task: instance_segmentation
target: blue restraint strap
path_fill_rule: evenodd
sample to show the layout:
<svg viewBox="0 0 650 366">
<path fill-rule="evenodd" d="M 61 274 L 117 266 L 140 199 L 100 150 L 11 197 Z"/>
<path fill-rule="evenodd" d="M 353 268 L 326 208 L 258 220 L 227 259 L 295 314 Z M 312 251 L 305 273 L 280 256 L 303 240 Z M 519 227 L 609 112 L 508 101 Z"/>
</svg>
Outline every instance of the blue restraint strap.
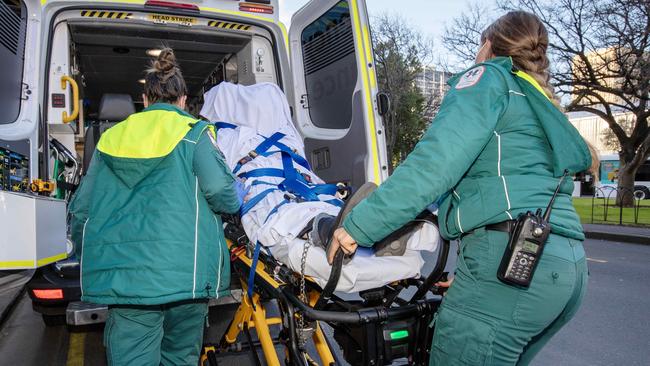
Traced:
<svg viewBox="0 0 650 366">
<path fill-rule="evenodd" d="M 233 129 L 237 128 L 237 126 L 233 124 L 225 122 L 215 122 L 214 125 L 216 129 L 226 128 L 227 129 Z"/>
<path fill-rule="evenodd" d="M 259 258 L 259 253 L 262 246 L 262 245 L 258 240 L 257 242 L 254 249 L 254 250 L 251 268 L 250 269 L 247 284 L 248 284 L 247 293 L 250 299 L 252 300 L 253 291 L 255 274 L 256 272 L 257 263 Z"/>
<path fill-rule="evenodd" d="M 242 217 L 269 194 L 277 190 L 287 191 L 306 201 L 319 201 L 319 195 L 335 195 L 338 187 L 332 184 L 324 184 L 318 185 L 312 184 L 293 166 L 294 162 L 311 171 L 308 161 L 283 143 L 279 142 L 285 135 L 278 132 L 267 138 L 254 150 L 255 154 L 249 154 L 250 160 L 243 158 L 242 163 L 238 163 L 233 171 L 234 175 L 249 161 L 259 155 L 266 156 L 279 152 L 282 156 L 283 169 L 271 168 L 261 168 L 238 174 L 239 178 L 275 177 L 284 179 L 279 185 L 259 180 L 253 181 L 253 186 L 262 184 L 274 186 L 261 192 L 243 205 L 240 211 Z M 251 269 L 249 273 L 247 295 L 252 299 L 256 269 L 262 244 L 258 241 L 254 250 Z M 284 205 L 290 202 L 289 198 L 285 198 L 268 213 L 265 223 Z M 215 128 L 236 128 L 237 126 L 223 122 L 217 122 Z M 340 207 L 342 206 L 342 201 L 337 199 L 325 200 L 324 202 Z M 280 151 L 268 151 L 273 146 L 277 147 Z"/>
<path fill-rule="evenodd" d="M 241 208 L 240 209 L 240 215 L 243 216 L 247 213 L 256 205 L 262 200 L 269 194 L 274 191 L 278 190 L 278 188 L 273 187 L 275 188 L 270 188 L 263 191 L 258 194 L 247 202 L 243 204 Z"/>
<path fill-rule="evenodd" d="M 238 163 L 233 170 L 233 174 L 237 174 L 237 173 L 242 167 L 246 162 L 251 161 L 245 159 L 254 159 L 258 155 L 264 155 L 270 148 L 279 143 L 279 140 L 286 136 L 282 133 L 276 131 L 271 137 L 267 138 L 252 151 L 256 154 L 252 155 L 251 153 L 246 157 L 242 158 L 243 162 Z"/>
</svg>

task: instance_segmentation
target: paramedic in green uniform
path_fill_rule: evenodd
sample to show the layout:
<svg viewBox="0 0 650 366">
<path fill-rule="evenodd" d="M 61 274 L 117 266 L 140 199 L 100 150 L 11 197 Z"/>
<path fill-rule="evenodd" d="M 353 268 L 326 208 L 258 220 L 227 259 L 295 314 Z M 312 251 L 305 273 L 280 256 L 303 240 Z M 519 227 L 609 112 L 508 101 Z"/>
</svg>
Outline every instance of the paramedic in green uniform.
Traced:
<svg viewBox="0 0 650 366">
<path fill-rule="evenodd" d="M 206 122 L 199 121 L 184 111 L 187 90 L 186 85 L 171 49 L 163 49 L 146 74 L 143 99 L 146 108 L 106 131 L 101 137 L 88 172 L 70 205 L 72 238 L 81 253 L 81 278 L 82 300 L 109 306 L 104 337 L 108 362 L 112 365 L 198 365 L 209 299 L 227 294 L 230 282 L 229 258 L 219 213 L 237 213 L 241 201 L 235 181 L 216 146 L 214 132 Z"/>
<path fill-rule="evenodd" d="M 586 290 L 587 268 L 583 246 L 584 234 L 571 200 L 573 181 L 565 179 L 551 215 L 552 231 L 529 288 L 521 289 L 499 282 L 497 272 L 508 238 L 503 222 L 515 220 L 519 214 L 546 207 L 565 169 L 572 173 L 584 171 L 592 165 L 591 150 L 559 109 L 548 81 L 547 31 L 538 18 L 530 13 L 516 11 L 504 15 L 485 30 L 475 65 L 449 82 L 451 87 L 430 127 L 412 153 L 375 192 L 353 209 L 335 235 L 333 249 L 341 247 L 345 253 L 353 253 L 358 245 L 371 246 L 412 219 L 432 202 L 443 196 L 439 212 L 441 234 L 448 239 L 461 239 L 455 279 L 443 301 L 435 320 L 435 330 L 430 358 L 430 365 L 527 365 L 557 331 L 571 319 L 579 307 Z"/>
</svg>

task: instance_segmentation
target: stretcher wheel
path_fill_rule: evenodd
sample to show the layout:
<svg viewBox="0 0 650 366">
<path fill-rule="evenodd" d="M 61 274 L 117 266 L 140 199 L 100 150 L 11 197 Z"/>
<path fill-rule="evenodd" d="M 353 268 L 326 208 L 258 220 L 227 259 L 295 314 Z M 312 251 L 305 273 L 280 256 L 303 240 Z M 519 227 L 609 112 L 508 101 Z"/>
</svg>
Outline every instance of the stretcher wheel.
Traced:
<svg viewBox="0 0 650 366">
<path fill-rule="evenodd" d="M 200 362 L 200 366 L 218 366 L 218 362 L 216 356 L 215 347 L 213 346 L 208 346 L 203 349 L 204 353 L 201 355 Z"/>
</svg>

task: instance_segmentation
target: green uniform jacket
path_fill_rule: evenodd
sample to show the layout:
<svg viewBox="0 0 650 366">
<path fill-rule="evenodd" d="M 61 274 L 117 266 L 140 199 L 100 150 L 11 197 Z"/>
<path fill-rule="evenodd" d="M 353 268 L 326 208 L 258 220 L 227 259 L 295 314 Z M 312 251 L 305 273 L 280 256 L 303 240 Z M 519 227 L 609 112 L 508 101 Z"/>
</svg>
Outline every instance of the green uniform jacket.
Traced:
<svg viewBox="0 0 650 366">
<path fill-rule="evenodd" d="M 220 213 L 236 213 L 240 205 L 234 185 L 234 178 L 225 164 L 214 142 L 214 132 L 205 121 L 199 121 L 172 105 L 159 103 L 131 116 L 108 130 L 102 135 L 88 172 L 70 204 L 72 239 L 80 251 L 82 300 L 102 304 L 122 304 L 155 305 L 184 300 L 214 297 L 227 293 L 230 282 L 229 256 L 224 237 Z"/>
<path fill-rule="evenodd" d="M 583 171 L 591 165 L 591 159 L 587 145 L 563 114 L 550 102 L 534 79 L 520 71 L 514 71 L 511 58 L 499 57 L 473 67 L 449 82 L 451 87 L 431 125 L 411 154 L 375 192 L 352 210 L 344 222 L 344 227 L 360 245 L 370 246 L 412 219 L 438 198 L 443 198 L 439 212 L 441 234 L 448 239 L 453 239 L 478 227 L 516 218 L 520 213 L 546 207 L 565 168 L 572 173 Z M 584 241 L 582 226 L 570 200 L 574 185 L 571 179 L 566 179 L 553 207 L 551 221 L 553 233 Z"/>
</svg>

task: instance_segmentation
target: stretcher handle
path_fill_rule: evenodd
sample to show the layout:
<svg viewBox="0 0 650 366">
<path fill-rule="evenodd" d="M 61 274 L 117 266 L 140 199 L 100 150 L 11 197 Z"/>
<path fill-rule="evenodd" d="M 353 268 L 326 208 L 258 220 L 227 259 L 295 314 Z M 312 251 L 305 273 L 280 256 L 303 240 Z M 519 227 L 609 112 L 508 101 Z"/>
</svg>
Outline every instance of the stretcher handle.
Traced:
<svg viewBox="0 0 650 366">
<path fill-rule="evenodd" d="M 437 259 L 435 267 L 429 275 L 425 280 L 418 288 L 416 292 L 408 303 L 412 304 L 424 298 L 429 290 L 433 287 L 433 285 L 437 282 L 442 278 L 447 261 L 450 248 L 450 242 L 443 239 L 439 250 Z"/>
<path fill-rule="evenodd" d="M 337 311 L 317 310 L 300 301 L 293 293 L 290 287 L 286 286 L 281 289 L 282 295 L 302 312 L 309 319 L 331 323 L 360 324 L 364 324 L 384 321 L 389 319 L 394 320 L 399 320 L 423 314 L 430 314 L 439 304 L 441 300 L 421 300 L 414 303 L 392 308 L 378 307 L 365 308 L 354 311 Z"/>
<path fill-rule="evenodd" d="M 79 111 L 79 89 L 78 85 L 74 79 L 65 75 L 61 77 L 61 89 L 65 90 L 68 82 L 72 89 L 73 94 L 72 101 L 73 108 L 72 112 L 69 116 L 66 111 L 62 111 L 62 123 L 69 123 L 77 118 Z"/>
<path fill-rule="evenodd" d="M 314 309 L 321 310 L 325 306 L 332 296 L 335 290 L 341 275 L 343 264 L 344 257 L 345 255 L 340 246 L 336 252 L 333 261 L 331 269 L 330 275 L 327 282 L 322 291 L 321 295 L 314 306 Z"/>
</svg>

